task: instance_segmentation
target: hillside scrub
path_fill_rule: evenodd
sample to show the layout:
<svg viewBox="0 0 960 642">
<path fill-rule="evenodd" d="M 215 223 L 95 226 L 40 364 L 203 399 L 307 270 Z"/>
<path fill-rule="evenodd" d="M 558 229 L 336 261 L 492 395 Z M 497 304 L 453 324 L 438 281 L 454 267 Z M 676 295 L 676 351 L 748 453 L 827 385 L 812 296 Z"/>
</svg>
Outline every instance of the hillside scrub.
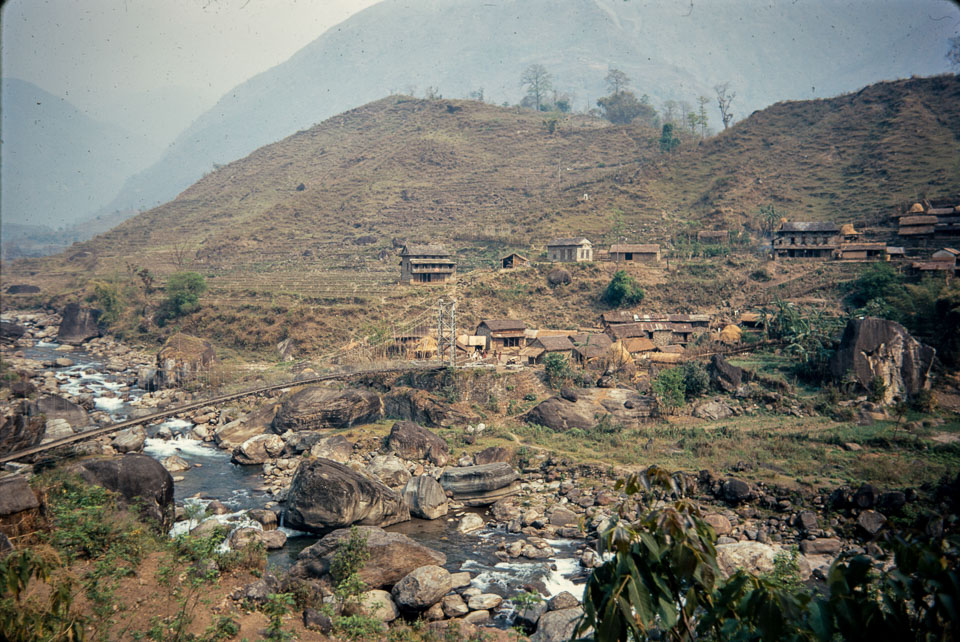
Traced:
<svg viewBox="0 0 960 642">
<path fill-rule="evenodd" d="M 614 274 L 610 282 L 604 292 L 602 298 L 604 302 L 613 307 L 619 307 L 637 304 L 644 299 L 645 294 L 636 279 L 623 270 L 618 270 Z"/>
<path fill-rule="evenodd" d="M 172 320 L 199 310 L 199 296 L 208 289 L 204 278 L 201 274 L 194 272 L 178 272 L 170 276 L 166 285 L 166 297 L 161 304 L 157 317 L 158 324 L 162 326 Z"/>
</svg>

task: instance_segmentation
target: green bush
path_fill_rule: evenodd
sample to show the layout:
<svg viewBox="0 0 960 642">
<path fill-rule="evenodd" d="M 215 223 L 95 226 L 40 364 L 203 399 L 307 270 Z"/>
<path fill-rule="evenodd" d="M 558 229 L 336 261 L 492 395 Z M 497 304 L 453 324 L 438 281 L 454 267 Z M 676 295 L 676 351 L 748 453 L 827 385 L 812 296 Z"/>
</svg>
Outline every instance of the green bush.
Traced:
<svg viewBox="0 0 960 642">
<path fill-rule="evenodd" d="M 679 367 L 675 367 L 667 370 L 661 371 L 653 383 L 652 388 L 660 406 L 670 412 L 683 406 L 685 400 L 686 386 L 683 368 Z"/>
<path fill-rule="evenodd" d="M 636 304 L 643 300 L 645 294 L 637 281 L 624 270 L 618 270 L 614 274 L 603 295 L 603 301 L 609 305 L 614 307 L 618 307 Z"/>
<path fill-rule="evenodd" d="M 710 378 L 706 368 L 702 362 L 696 361 L 689 361 L 683 365 L 683 374 L 685 395 L 687 399 L 692 399 L 700 396 L 709 390 L 710 383 Z"/>
<path fill-rule="evenodd" d="M 557 353 L 550 353 L 545 357 L 544 362 L 546 381 L 551 388 L 557 388 L 570 379 L 573 374 L 567 359 L 564 355 Z"/>
<path fill-rule="evenodd" d="M 181 272 L 170 275 L 166 285 L 166 296 L 161 305 L 157 317 L 157 322 L 162 325 L 169 321 L 194 312 L 199 308 L 199 296 L 205 292 L 207 288 L 204 277 L 200 274 L 195 272 Z"/>
</svg>

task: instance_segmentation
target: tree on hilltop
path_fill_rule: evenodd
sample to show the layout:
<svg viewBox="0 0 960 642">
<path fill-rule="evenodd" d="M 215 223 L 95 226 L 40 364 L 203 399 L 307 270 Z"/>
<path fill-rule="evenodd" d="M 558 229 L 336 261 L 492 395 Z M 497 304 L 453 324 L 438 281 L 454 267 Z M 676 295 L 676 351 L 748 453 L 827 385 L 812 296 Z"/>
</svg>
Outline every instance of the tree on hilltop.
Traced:
<svg viewBox="0 0 960 642">
<path fill-rule="evenodd" d="M 630 81 L 629 77 L 625 73 L 620 70 L 615 68 L 611 68 L 606 76 L 605 81 L 611 94 L 616 95 L 628 88 Z"/>
<path fill-rule="evenodd" d="M 721 115 L 722 122 L 725 130 L 733 120 L 734 115 L 731 109 L 731 104 L 737 93 L 729 91 L 729 83 L 723 83 L 715 86 L 714 89 L 716 93 L 718 105 Z"/>
<path fill-rule="evenodd" d="M 532 100 L 537 111 L 541 110 L 544 99 L 552 88 L 552 76 L 542 64 L 531 64 L 524 71 L 521 77 L 521 86 L 526 87 L 528 97 Z"/>
</svg>

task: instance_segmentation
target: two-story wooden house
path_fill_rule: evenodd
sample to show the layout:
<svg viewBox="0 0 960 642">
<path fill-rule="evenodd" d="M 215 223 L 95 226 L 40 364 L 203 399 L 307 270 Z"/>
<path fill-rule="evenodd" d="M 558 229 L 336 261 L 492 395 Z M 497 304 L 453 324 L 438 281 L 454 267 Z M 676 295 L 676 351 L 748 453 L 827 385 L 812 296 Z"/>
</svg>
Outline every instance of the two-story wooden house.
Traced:
<svg viewBox="0 0 960 642">
<path fill-rule="evenodd" d="M 456 263 L 442 245 L 429 245 L 409 244 L 404 246 L 400 254 L 401 260 L 400 266 L 401 270 L 400 283 L 405 284 L 428 284 L 452 282 L 456 277 Z"/>
</svg>

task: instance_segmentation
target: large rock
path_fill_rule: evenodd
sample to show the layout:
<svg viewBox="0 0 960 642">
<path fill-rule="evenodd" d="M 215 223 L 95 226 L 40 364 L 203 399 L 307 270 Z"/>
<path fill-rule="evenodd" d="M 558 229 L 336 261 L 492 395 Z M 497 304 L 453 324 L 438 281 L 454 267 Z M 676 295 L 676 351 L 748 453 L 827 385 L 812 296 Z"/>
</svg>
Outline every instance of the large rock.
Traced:
<svg viewBox="0 0 960 642">
<path fill-rule="evenodd" d="M 360 598 L 360 604 L 365 614 L 370 617 L 382 622 L 387 623 L 391 622 L 399 617 L 399 611 L 389 592 L 379 589 L 373 589 L 362 594 Z"/>
<path fill-rule="evenodd" d="M 387 532 L 380 528 L 367 526 L 358 526 L 357 529 L 366 540 L 366 545 L 370 557 L 359 572 L 360 579 L 370 588 L 390 587 L 416 568 L 428 565 L 442 565 L 446 563 L 446 555 L 422 545 L 402 534 Z M 350 529 L 346 528 L 333 531 L 300 553 L 297 562 L 291 572 L 295 575 L 303 577 L 307 576 L 322 577 L 329 572 L 330 565 L 338 549 L 339 543 L 350 538 Z"/>
<path fill-rule="evenodd" d="M 434 520 L 448 513 L 448 504 L 446 494 L 436 479 L 428 475 L 422 475 L 409 480 L 403 490 L 403 498 L 412 515 L 423 519 Z"/>
<path fill-rule="evenodd" d="M 505 497 L 519 492 L 518 473 L 508 463 L 498 462 L 485 465 L 447 468 L 440 477 L 439 481 L 444 490 L 452 493 L 455 500 L 470 506 L 489 505 Z"/>
<path fill-rule="evenodd" d="M 22 325 L 12 322 L 4 321 L 0 321 L 0 341 L 8 343 L 14 343 L 24 335 L 25 331 Z"/>
<path fill-rule="evenodd" d="M 399 387 L 391 390 L 384 400 L 386 416 L 432 426 L 449 427 L 454 425 L 466 423 L 472 420 L 470 416 L 441 401 L 429 393 L 420 389 L 404 387 Z"/>
<path fill-rule="evenodd" d="M 441 438 L 429 430 L 411 421 L 399 421 L 394 424 L 387 439 L 386 446 L 388 452 L 392 452 L 406 459 L 413 460 L 427 460 L 439 466 L 447 464 L 449 453 L 447 443 Z"/>
<path fill-rule="evenodd" d="M 237 464 L 246 465 L 262 464 L 268 460 L 277 457 L 283 453 L 285 445 L 282 439 L 274 434 L 262 434 L 249 439 L 235 449 L 232 455 L 232 461 Z"/>
<path fill-rule="evenodd" d="M 347 428 L 359 423 L 369 423 L 382 418 L 384 414 L 383 400 L 377 392 L 356 389 L 338 390 L 320 386 L 308 386 L 294 393 L 285 399 L 274 418 L 273 427 L 276 432 L 281 433 L 287 430 L 313 430 L 325 428 Z"/>
<path fill-rule="evenodd" d="M 98 321 L 101 314 L 100 310 L 83 307 L 76 303 L 70 303 L 63 309 L 62 318 L 57 337 L 57 342 L 72 345 L 80 345 L 86 341 L 100 336 Z"/>
<path fill-rule="evenodd" d="M 739 367 L 729 364 L 722 355 L 714 355 L 711 359 L 709 371 L 711 382 L 714 386 L 726 392 L 731 393 L 736 392 L 743 382 L 745 371 Z"/>
<path fill-rule="evenodd" d="M 572 639 L 576 627 L 584 613 L 581 607 L 574 607 L 565 609 L 550 611 L 541 615 L 537 625 L 537 631 L 530 638 L 531 642 L 566 642 Z M 585 631 L 584 635 L 590 633 Z"/>
<path fill-rule="evenodd" d="M 490 446 L 474 455 L 474 465 L 481 465 L 499 462 L 505 462 L 509 463 L 513 457 L 513 452 L 506 448 L 498 446 Z"/>
<path fill-rule="evenodd" d="M 143 448 L 146 437 L 146 430 L 141 426 L 136 426 L 120 431 L 114 435 L 111 441 L 112 446 L 118 453 L 124 453 L 139 452 Z"/>
<path fill-rule="evenodd" d="M 192 382 L 201 374 L 209 370 L 217 361 L 216 355 L 211 343 L 203 339 L 181 333 L 176 333 L 167 339 L 157 355 L 157 381 L 150 388 L 170 387 L 177 386 Z"/>
<path fill-rule="evenodd" d="M 408 520 L 409 512 L 400 494 L 381 483 L 359 473 L 344 465 L 328 459 L 318 459 L 301 464 L 294 475 L 287 497 L 287 505 L 284 522 L 286 526 L 299 530 L 322 533 L 354 524 L 386 526 Z"/>
<path fill-rule="evenodd" d="M 526 422 L 542 425 L 556 431 L 565 431 L 571 429 L 587 430 L 595 427 L 602 418 L 606 417 L 609 422 L 627 427 L 636 427 L 658 413 L 655 398 L 641 395 L 637 391 L 620 388 L 588 388 L 577 390 L 574 400 L 569 399 L 572 395 L 553 397 L 542 402 L 529 411 L 523 418 Z"/>
<path fill-rule="evenodd" d="M 218 427 L 214 433 L 214 439 L 219 447 L 232 451 L 252 437 L 265 434 L 271 429 L 272 423 L 279 407 L 277 403 L 267 403 L 244 417 Z"/>
<path fill-rule="evenodd" d="M 712 400 L 707 400 L 697 404 L 694 408 L 693 413 L 695 417 L 707 419 L 715 421 L 729 417 L 733 415 L 733 411 L 727 404 Z"/>
<path fill-rule="evenodd" d="M 39 444 L 44 437 L 45 423 L 44 416 L 30 416 L 25 406 L 21 406 L 19 411 L 6 417 L 0 425 L 0 456 L 26 449 Z"/>
<path fill-rule="evenodd" d="M 346 463 L 350 458 L 354 450 L 354 443 L 349 441 L 342 435 L 333 435 L 322 439 L 311 447 L 310 453 L 313 457 L 326 458 L 341 463 Z"/>
<path fill-rule="evenodd" d="M 929 376 L 936 350 L 915 340 L 902 325 L 892 321 L 871 317 L 860 319 L 852 319 L 848 322 L 838 349 L 830 363 L 831 374 L 840 379 L 849 372 L 864 390 L 872 390 L 874 379 L 882 380 L 885 385 L 882 403 L 891 404 L 897 396 L 904 399 L 912 397 L 930 386 Z"/>
<path fill-rule="evenodd" d="M 63 419 L 73 428 L 79 428 L 87 426 L 90 422 L 86 411 L 81 406 L 55 394 L 41 398 L 29 406 L 29 415 L 43 415 L 47 421 L 55 419 Z"/>
<path fill-rule="evenodd" d="M 128 454 L 121 457 L 93 458 L 72 465 L 69 470 L 78 474 L 89 483 L 99 485 L 117 493 L 127 502 L 133 505 L 139 505 L 144 516 L 154 521 L 164 533 L 172 526 L 174 515 L 174 488 L 172 476 L 157 460 L 142 454 Z"/>
<path fill-rule="evenodd" d="M 445 569 L 436 565 L 427 565 L 413 570 L 396 583 L 391 592 L 395 602 L 400 609 L 406 611 L 422 611 L 437 603 L 452 587 L 450 573 Z"/>
<path fill-rule="evenodd" d="M 29 514 L 38 515 L 40 503 L 26 479 L 19 475 L 0 479 L 0 532 L 13 537 L 20 534 L 17 524 L 29 522 L 24 518 Z"/>
<path fill-rule="evenodd" d="M 716 545 L 717 562 L 722 575 L 726 577 L 731 575 L 742 569 L 755 575 L 762 575 L 771 573 L 775 568 L 775 562 L 778 554 L 790 554 L 781 547 L 753 541 L 742 541 L 733 543 Z M 797 556 L 801 580 L 805 580 L 810 576 L 811 570 L 809 565 L 803 556 Z"/>
<path fill-rule="evenodd" d="M 389 487 L 394 489 L 404 487 L 411 477 L 404 461 L 393 455 L 378 455 L 367 465 L 366 472 L 379 480 Z"/>
</svg>

